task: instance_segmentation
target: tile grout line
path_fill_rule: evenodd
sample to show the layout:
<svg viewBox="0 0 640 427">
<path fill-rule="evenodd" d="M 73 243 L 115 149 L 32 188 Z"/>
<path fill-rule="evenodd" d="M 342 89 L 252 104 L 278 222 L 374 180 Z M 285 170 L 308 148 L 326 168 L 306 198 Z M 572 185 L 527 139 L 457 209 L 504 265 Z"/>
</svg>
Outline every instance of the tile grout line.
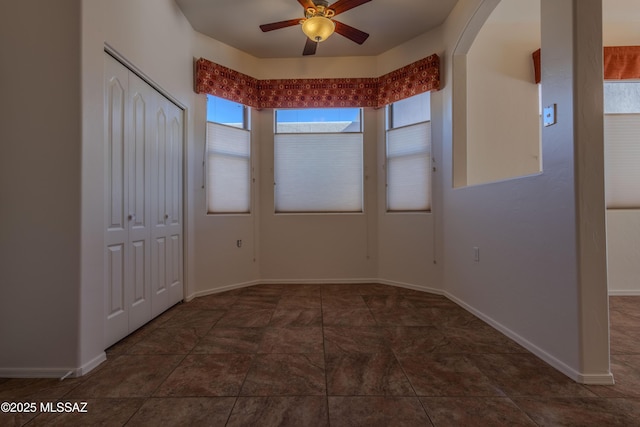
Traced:
<svg viewBox="0 0 640 427">
<path fill-rule="evenodd" d="M 322 335 L 323 351 L 324 366 L 325 388 L 325 400 L 326 404 L 327 424 L 328 427 L 331 427 L 331 421 L 329 399 L 328 370 L 327 372 L 327 355 L 324 324 L 324 298 L 325 288 L 321 286 L 320 289 L 320 304 L 321 326 Z"/>
<path fill-rule="evenodd" d="M 392 354 L 394 359 L 400 368 L 408 383 L 413 391 L 414 395 L 409 397 L 417 399 L 419 404 L 432 426 L 435 426 L 435 424 L 420 398 L 411 380 L 407 374 L 397 355 L 395 350 L 391 346 L 389 341 L 388 346 L 389 344 L 390 353 Z M 371 310 L 371 306 L 365 300 L 365 304 L 366 304 L 370 311 L 372 316 L 376 322 L 377 327 L 381 329 L 388 328 L 389 326 L 386 327 L 379 324 L 377 319 L 374 314 Z"/>
</svg>

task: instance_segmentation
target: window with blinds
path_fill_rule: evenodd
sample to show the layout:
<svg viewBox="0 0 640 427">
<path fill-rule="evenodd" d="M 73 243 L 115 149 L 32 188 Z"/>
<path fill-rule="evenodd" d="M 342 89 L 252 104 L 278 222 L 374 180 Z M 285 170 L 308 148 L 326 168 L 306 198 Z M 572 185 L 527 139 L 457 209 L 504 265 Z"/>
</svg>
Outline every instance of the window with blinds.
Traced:
<svg viewBox="0 0 640 427">
<path fill-rule="evenodd" d="M 640 208 L 640 82 L 618 81 L 604 83 L 605 116 L 604 121 L 606 206 L 610 209 L 635 209 Z"/>
<path fill-rule="evenodd" d="M 363 138 L 361 122 L 361 109 L 357 108 L 338 109 L 275 110 L 275 127 L 276 131 L 274 144 L 275 212 L 280 213 L 350 213 L 363 211 Z"/>
<path fill-rule="evenodd" d="M 206 186 L 207 212 L 211 214 L 245 214 L 251 212 L 251 136 L 248 127 L 248 108 L 243 105 L 212 96 L 208 96 L 206 140 Z"/>
<path fill-rule="evenodd" d="M 386 172 L 387 212 L 431 211 L 431 142 L 430 97 L 428 92 L 391 104 L 387 108 Z"/>
</svg>

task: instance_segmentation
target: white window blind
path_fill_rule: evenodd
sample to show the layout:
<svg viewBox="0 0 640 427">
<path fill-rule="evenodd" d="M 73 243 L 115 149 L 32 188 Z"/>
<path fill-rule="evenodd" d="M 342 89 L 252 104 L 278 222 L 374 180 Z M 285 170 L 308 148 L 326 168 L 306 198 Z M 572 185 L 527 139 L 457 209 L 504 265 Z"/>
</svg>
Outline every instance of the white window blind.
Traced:
<svg viewBox="0 0 640 427">
<path fill-rule="evenodd" d="M 387 134 L 387 210 L 392 211 L 430 211 L 431 190 L 430 179 L 431 126 L 430 122 L 423 122 L 417 124 L 389 130 Z"/>
<path fill-rule="evenodd" d="M 640 114 L 606 114 L 604 120 L 605 146 L 605 170 L 606 200 L 607 208 L 640 208 Z"/>
<path fill-rule="evenodd" d="M 421 122 L 429 121 L 431 116 L 430 99 L 430 92 L 425 92 L 399 101 L 397 101 L 390 105 L 390 128 L 399 128 L 404 126 Z"/>
<path fill-rule="evenodd" d="M 275 212 L 363 212 L 363 138 L 361 133 L 352 133 L 316 134 L 306 133 L 304 134 L 275 134 L 274 168 L 275 184 Z"/>
<path fill-rule="evenodd" d="M 250 151 L 250 131 L 209 122 L 207 126 L 206 156 L 207 166 L 207 208 L 209 213 L 250 213 L 250 190 L 251 174 Z"/>
</svg>

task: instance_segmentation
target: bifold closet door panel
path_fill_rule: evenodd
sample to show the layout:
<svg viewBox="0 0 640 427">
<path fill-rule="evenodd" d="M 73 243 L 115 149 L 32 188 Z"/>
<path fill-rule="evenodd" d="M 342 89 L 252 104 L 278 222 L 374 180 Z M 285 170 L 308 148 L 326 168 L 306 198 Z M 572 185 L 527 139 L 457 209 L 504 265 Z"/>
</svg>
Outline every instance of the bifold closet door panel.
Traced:
<svg viewBox="0 0 640 427">
<path fill-rule="evenodd" d="M 183 227 L 182 216 L 183 150 L 183 111 L 172 103 L 165 99 L 169 120 L 169 126 L 166 165 L 168 182 L 166 203 L 167 219 L 167 234 L 169 245 L 167 268 L 167 275 L 169 291 L 169 304 L 173 305 L 183 299 L 183 269 L 183 241 L 182 237 Z"/>
<path fill-rule="evenodd" d="M 104 141 L 106 165 L 105 188 L 106 199 L 105 208 L 106 229 L 105 236 L 105 283 L 106 345 L 111 345 L 127 334 L 129 329 L 129 316 L 127 306 L 127 288 L 129 255 L 128 240 L 129 227 L 128 214 L 127 153 L 128 149 L 127 144 L 128 86 L 129 72 L 110 56 L 105 55 L 104 69 L 105 73 L 104 97 L 105 130 Z"/>
<path fill-rule="evenodd" d="M 168 119 L 166 105 L 158 99 L 154 106 L 153 119 L 153 124 L 155 131 L 151 155 L 151 190 L 152 194 L 151 221 L 152 265 L 151 269 L 152 279 L 152 312 L 153 316 L 160 314 L 169 307 L 169 294 L 167 282 L 167 262 L 168 256 L 167 227 L 166 208 L 167 190 L 170 185 L 166 167 L 168 136 Z"/>
<path fill-rule="evenodd" d="M 153 316 L 159 314 L 183 298 L 182 279 L 182 183 L 183 115 L 182 110 L 163 97 L 159 96 L 154 116 L 155 120 L 156 137 L 152 152 L 152 174 L 151 189 L 153 202 L 151 215 L 152 223 L 152 250 Z"/>
<path fill-rule="evenodd" d="M 129 241 L 129 287 L 128 303 L 129 307 L 129 330 L 133 331 L 148 322 L 152 317 L 151 279 L 150 210 L 150 186 L 149 179 L 150 157 L 150 143 L 154 138 L 153 131 L 152 113 L 157 92 L 149 85 L 130 71 L 129 76 L 129 97 L 131 108 L 129 116 L 128 161 L 128 167 Z"/>
<path fill-rule="evenodd" d="M 153 109 L 154 89 L 132 73 L 110 56 L 105 55 L 105 97 L 106 197 L 107 215 L 105 266 L 106 264 L 105 294 L 107 321 L 106 332 L 107 345 L 112 344 L 151 319 L 150 244 L 149 209 L 150 193 L 148 173 L 149 167 L 149 143 L 152 138 L 152 131 L 150 113 Z"/>
</svg>

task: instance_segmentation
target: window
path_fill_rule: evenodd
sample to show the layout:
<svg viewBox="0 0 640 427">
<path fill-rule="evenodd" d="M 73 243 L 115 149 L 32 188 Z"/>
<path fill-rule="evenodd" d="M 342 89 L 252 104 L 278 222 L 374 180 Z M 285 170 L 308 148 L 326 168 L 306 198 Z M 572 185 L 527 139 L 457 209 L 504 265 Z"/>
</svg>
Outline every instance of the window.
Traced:
<svg viewBox="0 0 640 427">
<path fill-rule="evenodd" d="M 248 123 L 249 109 L 243 105 L 220 98 L 209 95 L 207 105 L 206 168 L 207 172 L 206 179 L 207 209 L 208 213 L 250 213 L 251 185 L 251 152 L 250 133 Z"/>
<path fill-rule="evenodd" d="M 275 211 L 281 213 L 328 212 L 363 212 L 363 157 L 362 110 L 358 108 L 320 109 L 275 110 L 275 121 L 274 174 L 275 180 Z"/>
<path fill-rule="evenodd" d="M 431 153 L 430 93 L 426 92 L 394 103 L 387 107 L 386 181 L 387 191 L 387 211 L 429 211 L 431 207 L 430 161 Z"/>
<path fill-rule="evenodd" d="M 640 82 L 618 81 L 604 83 L 605 116 L 604 121 L 606 206 L 613 209 L 640 208 Z"/>
</svg>

